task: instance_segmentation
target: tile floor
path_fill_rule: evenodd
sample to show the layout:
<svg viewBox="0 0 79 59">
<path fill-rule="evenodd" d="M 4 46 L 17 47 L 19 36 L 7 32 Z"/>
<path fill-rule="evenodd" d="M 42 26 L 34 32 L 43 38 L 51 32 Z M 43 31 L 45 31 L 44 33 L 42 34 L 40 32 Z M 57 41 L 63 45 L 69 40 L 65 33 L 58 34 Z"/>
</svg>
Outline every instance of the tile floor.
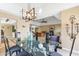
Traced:
<svg viewBox="0 0 79 59">
<path fill-rule="evenodd" d="M 58 49 L 58 53 L 59 53 L 63 56 L 69 56 L 69 52 L 67 51 L 62 49 Z M 5 54 L 4 49 L 3 52 L 0 52 L 0 56 L 4 56 Z M 73 53 L 72 56 L 79 56 L 79 54 Z M 0 49 L 0 51 L 1 51 L 1 50 Z"/>
<path fill-rule="evenodd" d="M 69 54 L 70 52 L 63 49 L 58 49 L 58 53 L 59 53 L 64 56 L 69 56 Z M 79 54 L 75 53 L 72 53 L 72 56 L 79 56 Z"/>
</svg>

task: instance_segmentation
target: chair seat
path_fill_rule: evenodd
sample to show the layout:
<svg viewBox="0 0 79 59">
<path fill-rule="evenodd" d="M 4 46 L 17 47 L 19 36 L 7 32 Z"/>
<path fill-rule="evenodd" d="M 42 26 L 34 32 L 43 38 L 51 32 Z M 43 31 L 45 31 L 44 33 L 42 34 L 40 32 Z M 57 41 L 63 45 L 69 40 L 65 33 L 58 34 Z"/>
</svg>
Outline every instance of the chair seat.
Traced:
<svg viewBox="0 0 79 59">
<path fill-rule="evenodd" d="M 51 52 L 50 51 L 49 56 L 62 56 L 62 55 L 56 52 Z"/>
<path fill-rule="evenodd" d="M 17 53 L 15 54 L 20 53 L 21 49 L 22 48 L 17 45 L 15 45 L 13 46 L 8 48 L 7 52 L 8 54 L 8 51 L 10 56 L 14 54 L 12 53 Z"/>
<path fill-rule="evenodd" d="M 34 56 L 32 54 L 27 52 L 28 51 L 23 51 L 18 54 L 15 56 Z"/>
<path fill-rule="evenodd" d="M 26 51 L 21 47 L 20 47 L 17 45 L 9 48 L 11 54 L 9 55 L 13 55 L 13 53 L 16 53 L 16 56 L 32 56 L 32 54 L 31 54 Z"/>
</svg>

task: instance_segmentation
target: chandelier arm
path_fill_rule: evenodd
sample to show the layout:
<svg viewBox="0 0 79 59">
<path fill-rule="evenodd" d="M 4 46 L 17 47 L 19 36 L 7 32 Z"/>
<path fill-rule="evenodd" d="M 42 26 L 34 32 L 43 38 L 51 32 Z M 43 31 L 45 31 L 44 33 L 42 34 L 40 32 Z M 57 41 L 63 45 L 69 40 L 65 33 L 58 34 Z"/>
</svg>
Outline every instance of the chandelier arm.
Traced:
<svg viewBox="0 0 79 59">
<path fill-rule="evenodd" d="M 29 12 L 29 13 L 33 10 L 35 10 L 35 8 L 33 8 L 27 12 Z"/>
<path fill-rule="evenodd" d="M 35 15 L 35 8 L 30 9 L 32 10 L 26 11 L 25 12 L 26 13 L 25 16 L 24 15 L 24 11 L 22 7 L 22 19 L 27 20 L 28 18 L 28 21 L 32 20 L 36 18 Z"/>
</svg>

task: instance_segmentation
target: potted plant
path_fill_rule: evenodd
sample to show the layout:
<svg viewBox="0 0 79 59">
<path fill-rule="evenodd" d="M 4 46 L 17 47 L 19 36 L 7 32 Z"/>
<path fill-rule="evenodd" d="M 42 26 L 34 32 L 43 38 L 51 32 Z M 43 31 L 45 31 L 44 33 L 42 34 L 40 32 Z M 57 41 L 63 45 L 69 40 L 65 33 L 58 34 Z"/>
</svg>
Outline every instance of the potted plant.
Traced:
<svg viewBox="0 0 79 59">
<path fill-rule="evenodd" d="M 12 36 L 15 37 L 15 34 L 16 30 L 13 25 L 12 30 Z"/>
</svg>

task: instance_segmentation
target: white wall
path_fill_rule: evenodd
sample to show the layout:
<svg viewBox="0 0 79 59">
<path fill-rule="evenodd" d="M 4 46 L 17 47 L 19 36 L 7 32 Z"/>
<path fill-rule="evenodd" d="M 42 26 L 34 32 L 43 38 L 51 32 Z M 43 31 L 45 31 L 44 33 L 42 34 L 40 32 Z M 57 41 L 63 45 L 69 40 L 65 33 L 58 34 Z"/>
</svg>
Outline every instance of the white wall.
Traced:
<svg viewBox="0 0 79 59">
<path fill-rule="evenodd" d="M 21 33 L 21 38 L 23 41 L 26 37 L 27 39 L 27 37 L 29 33 L 29 29 L 31 22 L 32 21 L 26 22 L 24 20 L 20 20 L 20 22 L 18 19 L 17 26 L 17 31 Z M 23 27 L 24 26 L 26 27 Z"/>
</svg>

